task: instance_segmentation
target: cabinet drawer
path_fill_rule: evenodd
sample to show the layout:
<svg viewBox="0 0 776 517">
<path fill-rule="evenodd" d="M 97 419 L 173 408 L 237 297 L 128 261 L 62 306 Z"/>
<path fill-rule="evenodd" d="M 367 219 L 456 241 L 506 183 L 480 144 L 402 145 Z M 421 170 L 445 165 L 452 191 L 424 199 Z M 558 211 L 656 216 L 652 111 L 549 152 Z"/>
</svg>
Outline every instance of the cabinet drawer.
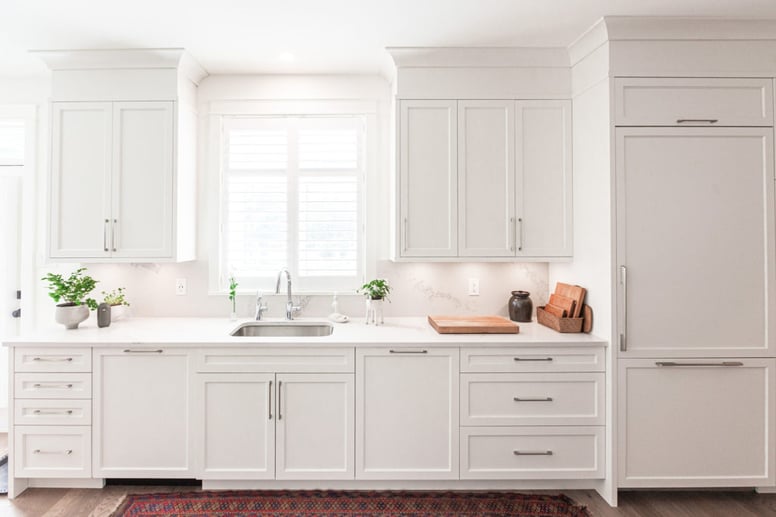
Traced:
<svg viewBox="0 0 776 517">
<path fill-rule="evenodd" d="M 15 347 L 14 352 L 14 372 L 92 372 L 91 349 L 87 348 L 77 348 L 73 349 L 61 348 L 29 348 Z"/>
<path fill-rule="evenodd" d="M 587 479 L 604 477 L 604 427 L 538 427 L 504 428 L 472 427 L 461 429 L 461 479 Z"/>
<path fill-rule="evenodd" d="M 772 83 L 771 79 L 673 78 L 621 78 L 615 80 L 616 98 L 615 125 L 623 126 L 773 126 Z"/>
<path fill-rule="evenodd" d="M 20 399 L 14 401 L 14 425 L 91 425 L 91 400 L 67 399 L 62 400 L 50 399 Z"/>
<path fill-rule="evenodd" d="M 91 374 L 87 373 L 16 373 L 14 377 L 14 398 L 19 399 L 91 399 Z"/>
<path fill-rule="evenodd" d="M 322 373 L 354 373 L 354 348 L 325 348 L 303 349 L 263 348 L 260 344 L 257 348 L 227 348 L 199 349 L 196 354 L 196 372 L 220 372 L 224 373 L 235 372 Z"/>
<path fill-rule="evenodd" d="M 14 431 L 14 476 L 25 478 L 37 477 L 48 478 L 86 478 L 91 477 L 91 429 L 87 426 L 15 426 Z"/>
<path fill-rule="evenodd" d="M 461 425 L 604 425 L 604 373 L 562 373 L 534 374 L 461 374 Z"/>
<path fill-rule="evenodd" d="M 579 347 L 547 348 L 461 348 L 461 372 L 581 372 L 604 371 L 604 348 Z"/>
</svg>

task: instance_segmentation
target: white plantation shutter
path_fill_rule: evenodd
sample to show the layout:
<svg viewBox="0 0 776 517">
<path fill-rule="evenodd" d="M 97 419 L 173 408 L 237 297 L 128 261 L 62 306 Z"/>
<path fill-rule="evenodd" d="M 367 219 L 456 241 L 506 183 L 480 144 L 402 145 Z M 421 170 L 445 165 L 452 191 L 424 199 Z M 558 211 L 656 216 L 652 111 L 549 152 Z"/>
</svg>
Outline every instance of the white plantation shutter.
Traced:
<svg viewBox="0 0 776 517">
<path fill-rule="evenodd" d="M 221 283 L 233 274 L 242 288 L 266 288 L 274 285 L 274 279 L 281 268 L 288 267 L 293 277 L 295 290 L 352 290 L 363 282 L 363 235 L 364 121 L 358 117 L 252 117 L 248 118 L 225 118 L 224 123 L 222 247 Z"/>
<path fill-rule="evenodd" d="M 25 121 L 21 119 L 0 119 L 0 166 L 20 166 L 24 165 L 25 149 Z"/>
</svg>

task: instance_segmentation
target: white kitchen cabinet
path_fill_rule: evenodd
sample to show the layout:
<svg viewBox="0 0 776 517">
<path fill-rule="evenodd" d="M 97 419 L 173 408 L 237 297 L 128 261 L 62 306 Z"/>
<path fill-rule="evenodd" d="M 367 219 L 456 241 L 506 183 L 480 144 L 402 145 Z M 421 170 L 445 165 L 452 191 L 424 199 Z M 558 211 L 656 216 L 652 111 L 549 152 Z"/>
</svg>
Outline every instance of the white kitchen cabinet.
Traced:
<svg viewBox="0 0 776 517">
<path fill-rule="evenodd" d="M 684 360 L 668 359 L 626 359 L 619 362 L 619 483 L 622 488 L 773 486 L 775 479 L 776 458 L 774 454 L 774 394 L 776 359 L 701 359 Z"/>
<path fill-rule="evenodd" d="M 772 355 L 775 351 L 770 329 L 776 328 L 776 311 L 769 310 L 769 301 L 776 299 L 774 276 L 774 190 L 773 133 L 771 128 L 616 128 L 617 229 L 619 336 L 621 353 L 629 357 L 732 357 Z"/>
<path fill-rule="evenodd" d="M 356 350 L 356 479 L 458 479 L 459 445 L 459 411 L 458 404 L 459 350 L 455 348 L 398 348 L 391 349 L 360 348 Z"/>
<path fill-rule="evenodd" d="M 176 218 L 176 185 L 175 181 L 176 147 L 176 109 L 174 101 L 133 102 L 53 102 L 52 110 L 51 210 L 50 214 L 49 255 L 52 259 L 65 259 L 123 261 L 169 260 L 178 258 L 175 226 Z"/>
<path fill-rule="evenodd" d="M 399 212 L 401 257 L 455 257 L 458 253 L 457 196 L 458 187 L 457 172 L 457 107 L 455 101 L 400 101 L 399 128 L 400 207 Z"/>
<path fill-rule="evenodd" d="M 145 346 L 136 348 L 96 348 L 93 353 L 94 372 L 93 421 L 94 452 L 93 476 L 109 478 L 180 478 L 193 477 L 195 471 L 191 456 L 190 395 L 191 355 L 188 350 Z"/>
</svg>

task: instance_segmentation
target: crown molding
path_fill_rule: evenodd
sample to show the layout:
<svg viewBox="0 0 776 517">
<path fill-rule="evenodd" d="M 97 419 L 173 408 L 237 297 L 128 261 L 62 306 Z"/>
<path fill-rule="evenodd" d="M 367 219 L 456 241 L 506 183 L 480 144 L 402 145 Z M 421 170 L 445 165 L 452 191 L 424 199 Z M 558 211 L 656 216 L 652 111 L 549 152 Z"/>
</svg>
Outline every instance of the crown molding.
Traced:
<svg viewBox="0 0 776 517">
<path fill-rule="evenodd" d="M 387 47 L 386 51 L 390 54 L 397 68 L 516 68 L 525 67 L 566 68 L 570 65 L 567 49 L 562 47 Z"/>
</svg>

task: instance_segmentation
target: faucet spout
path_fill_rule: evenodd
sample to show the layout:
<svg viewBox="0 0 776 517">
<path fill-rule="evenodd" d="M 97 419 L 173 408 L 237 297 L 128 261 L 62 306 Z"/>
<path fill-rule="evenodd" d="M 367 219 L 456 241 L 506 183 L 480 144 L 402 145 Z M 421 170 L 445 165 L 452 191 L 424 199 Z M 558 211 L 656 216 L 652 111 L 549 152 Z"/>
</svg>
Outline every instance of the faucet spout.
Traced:
<svg viewBox="0 0 776 517">
<path fill-rule="evenodd" d="M 293 305 L 292 296 L 292 282 L 290 273 L 287 268 L 282 268 L 277 277 L 275 294 L 280 294 L 280 284 L 283 274 L 285 273 L 287 281 L 287 292 L 286 315 L 286 320 L 293 320 L 294 314 L 300 311 L 301 307 Z"/>
</svg>

